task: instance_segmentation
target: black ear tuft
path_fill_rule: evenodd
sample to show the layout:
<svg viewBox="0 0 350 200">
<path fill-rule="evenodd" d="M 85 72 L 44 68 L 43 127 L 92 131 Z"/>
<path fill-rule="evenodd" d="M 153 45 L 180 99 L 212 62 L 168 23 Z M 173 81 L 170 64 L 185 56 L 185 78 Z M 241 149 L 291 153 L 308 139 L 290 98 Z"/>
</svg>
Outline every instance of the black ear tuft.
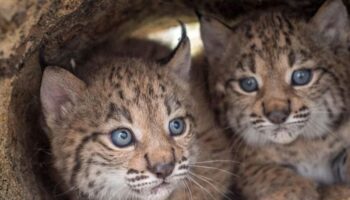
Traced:
<svg viewBox="0 0 350 200">
<path fill-rule="evenodd" d="M 199 21 L 200 19 L 201 21 L 202 15 L 203 17 L 202 13 L 203 12 L 201 12 L 196 8 L 194 11 Z"/>
<path fill-rule="evenodd" d="M 170 62 L 173 57 L 174 57 L 178 50 L 188 39 L 186 27 L 184 23 L 180 20 L 177 21 L 179 22 L 181 29 L 181 36 L 180 40 L 174 50 L 166 57 L 158 60 L 157 62 L 161 65 L 165 65 Z"/>
<path fill-rule="evenodd" d="M 190 41 L 187 35 L 186 28 L 183 22 L 179 21 L 181 28 L 181 37 L 179 42 L 175 49 L 172 52 L 167 58 L 162 60 L 161 63 L 163 65 L 176 77 L 180 80 L 184 80 L 186 82 L 188 81 L 190 76 L 191 62 L 191 52 Z"/>
<path fill-rule="evenodd" d="M 181 45 L 183 41 L 187 39 L 187 31 L 184 23 L 180 20 L 178 20 L 179 23 L 181 27 L 181 38 L 179 44 L 178 43 L 177 48 L 180 46 L 180 43 Z"/>
</svg>

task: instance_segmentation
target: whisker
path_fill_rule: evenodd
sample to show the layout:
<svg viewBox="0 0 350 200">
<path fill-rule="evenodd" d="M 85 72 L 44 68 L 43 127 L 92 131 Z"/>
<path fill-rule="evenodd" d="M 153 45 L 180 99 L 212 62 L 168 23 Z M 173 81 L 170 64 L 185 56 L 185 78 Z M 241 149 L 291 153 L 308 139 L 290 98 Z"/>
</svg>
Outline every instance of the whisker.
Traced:
<svg viewBox="0 0 350 200">
<path fill-rule="evenodd" d="M 238 177 L 238 175 L 232 173 L 232 172 L 222 169 L 214 167 L 205 166 L 201 165 L 190 165 L 188 166 L 195 167 L 208 169 L 217 170 L 223 172 L 224 172 L 233 176 Z"/>
<path fill-rule="evenodd" d="M 79 187 L 78 189 L 78 186 L 73 186 L 67 189 L 67 190 L 60 193 L 53 195 L 56 197 L 60 197 L 65 195 L 69 193 L 74 191 L 78 191 Z"/>
<path fill-rule="evenodd" d="M 197 164 L 205 163 L 209 163 L 222 162 L 226 162 L 239 163 L 238 161 L 230 160 L 208 160 L 206 161 L 202 161 L 196 162 L 196 164 L 199 163 Z"/>
<path fill-rule="evenodd" d="M 186 179 L 184 179 L 183 182 L 185 186 L 188 190 L 189 191 L 190 199 L 191 200 L 193 199 L 192 194 L 192 192 L 188 184 L 186 183 Z"/>
<path fill-rule="evenodd" d="M 210 180 L 213 181 L 213 180 L 204 176 L 196 174 L 192 172 L 189 172 L 191 175 L 205 182 L 211 186 L 221 195 L 227 199 L 231 200 L 230 199 L 230 198 L 217 188 L 214 184 L 210 182 Z"/>
<path fill-rule="evenodd" d="M 215 200 L 214 196 L 205 188 L 190 176 L 187 177 L 187 178 L 194 183 L 203 191 L 204 191 L 212 197 L 210 198 L 213 198 Z"/>
</svg>

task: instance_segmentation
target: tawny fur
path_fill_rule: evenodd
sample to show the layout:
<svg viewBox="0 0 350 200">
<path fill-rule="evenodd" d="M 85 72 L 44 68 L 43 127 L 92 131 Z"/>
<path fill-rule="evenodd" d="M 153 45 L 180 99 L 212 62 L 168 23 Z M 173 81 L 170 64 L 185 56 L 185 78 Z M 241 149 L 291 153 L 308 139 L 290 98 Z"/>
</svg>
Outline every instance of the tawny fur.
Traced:
<svg viewBox="0 0 350 200">
<path fill-rule="evenodd" d="M 124 199 L 192 199 L 204 199 L 209 196 L 214 199 L 229 198 L 233 164 L 232 155 L 229 149 L 230 142 L 226 138 L 222 131 L 216 126 L 202 90 L 201 82 L 189 74 L 189 40 L 184 40 L 179 46 L 173 58 L 163 66 L 151 61 L 142 60 L 137 58 L 117 58 L 116 55 L 104 52 L 98 52 L 77 69 L 81 80 L 68 72 L 56 67 L 48 67 L 44 74 L 41 92 L 41 99 L 46 123 L 50 130 L 51 147 L 54 158 L 54 167 L 62 178 L 61 184 L 64 193 L 70 194 L 71 199 L 89 199 L 93 200 Z M 126 127 L 133 131 L 137 140 L 134 145 L 123 149 L 116 148 L 111 142 L 109 132 L 119 127 Z M 151 189 L 162 183 L 163 179 L 157 178 L 148 168 L 149 163 L 164 162 L 173 159 L 176 164 L 172 174 L 164 180 L 169 184 L 158 190 Z M 186 122 L 186 131 L 182 136 L 170 137 L 167 129 L 169 121 L 176 117 L 183 117 Z M 50 95 L 60 95 L 64 89 L 68 95 L 68 101 L 64 103 L 50 99 Z M 51 100 L 56 104 L 63 104 L 54 109 Z M 56 87 L 51 84 L 59 84 L 61 88 Z"/>
<path fill-rule="evenodd" d="M 273 10 L 260 12 L 244 17 L 234 28 L 229 28 L 215 18 L 205 16 L 201 17 L 201 33 L 209 63 L 209 84 L 213 105 L 219 112 L 219 117 L 224 127 L 232 130 L 235 143 L 233 153 L 240 162 L 237 168 L 238 178 L 236 183 L 247 199 L 280 200 L 303 200 L 330 199 L 335 196 L 339 199 L 348 197 L 350 189 L 349 183 L 350 163 L 346 156 L 350 137 L 349 115 L 350 107 L 350 70 L 348 62 L 349 23 L 346 9 L 340 0 L 329 0 L 323 5 L 312 19 L 306 19 L 299 15 Z M 302 86 L 291 86 L 291 75 L 295 69 L 311 69 L 313 76 L 309 84 Z M 259 85 L 258 91 L 249 93 L 240 88 L 239 80 L 246 77 L 255 77 Z M 283 123 L 277 124 L 269 120 L 266 113 L 278 110 L 288 110 L 288 116 Z"/>
</svg>

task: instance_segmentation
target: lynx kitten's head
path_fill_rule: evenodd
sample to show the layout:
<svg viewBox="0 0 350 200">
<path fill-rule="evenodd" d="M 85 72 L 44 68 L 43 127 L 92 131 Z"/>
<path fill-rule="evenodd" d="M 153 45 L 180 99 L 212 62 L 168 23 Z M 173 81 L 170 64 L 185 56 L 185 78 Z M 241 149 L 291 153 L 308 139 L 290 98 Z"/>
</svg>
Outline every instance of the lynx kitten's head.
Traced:
<svg viewBox="0 0 350 200">
<path fill-rule="evenodd" d="M 322 136 L 331 132 L 344 119 L 349 92 L 349 73 L 341 57 L 348 58 L 349 30 L 349 23 L 347 11 L 341 0 L 327 0 L 310 20 L 305 20 L 287 13 L 272 10 L 258 13 L 248 16 L 242 20 L 234 28 L 229 28 L 217 20 L 206 16 L 201 17 L 201 32 L 206 54 L 210 63 L 209 78 L 213 100 L 226 124 L 232 128 L 248 142 L 253 145 L 259 145 L 271 142 L 279 144 L 288 144 L 300 137 L 313 138 Z"/>
<path fill-rule="evenodd" d="M 135 59 L 110 60 L 99 66 L 100 68 L 87 84 L 62 68 L 54 67 L 48 67 L 44 73 L 41 88 L 41 100 L 45 121 L 50 130 L 50 136 L 55 168 L 61 175 L 67 191 L 75 191 L 79 195 L 93 200 L 120 199 L 165 199 L 183 180 L 187 176 L 189 165 L 196 160 L 196 145 L 194 139 L 196 128 L 194 116 L 192 116 L 192 100 L 189 94 L 190 46 L 188 38 L 184 35 L 172 57 L 164 66 Z"/>
</svg>

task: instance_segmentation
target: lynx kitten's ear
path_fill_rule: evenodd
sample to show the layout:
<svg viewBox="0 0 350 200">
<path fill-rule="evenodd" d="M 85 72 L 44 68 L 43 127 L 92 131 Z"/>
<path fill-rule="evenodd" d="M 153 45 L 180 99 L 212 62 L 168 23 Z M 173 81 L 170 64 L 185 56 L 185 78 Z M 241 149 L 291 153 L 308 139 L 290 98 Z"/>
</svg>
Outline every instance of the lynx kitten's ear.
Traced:
<svg viewBox="0 0 350 200">
<path fill-rule="evenodd" d="M 213 66 L 215 66 L 222 56 L 223 53 L 227 45 L 229 39 L 232 34 L 232 30 L 227 26 L 215 18 L 206 16 L 198 15 L 200 23 L 200 30 L 201 36 L 204 46 L 205 52 L 210 64 Z"/>
<path fill-rule="evenodd" d="M 350 30 L 349 24 L 348 13 L 346 8 L 342 1 L 343 0 L 327 0 L 319 9 L 315 15 L 310 22 L 316 34 L 320 35 L 323 41 L 324 40 L 331 45 L 333 46 L 346 45 L 347 41 L 348 34 Z"/>
<path fill-rule="evenodd" d="M 185 25 L 180 21 L 180 23 L 182 31 L 182 35 L 180 40 L 177 46 L 168 59 L 166 64 L 166 68 L 170 69 L 171 71 L 176 77 L 181 79 L 187 82 L 190 78 L 191 64 L 191 50 L 190 41 L 188 37 L 187 36 Z"/>
<path fill-rule="evenodd" d="M 40 91 L 40 98 L 45 119 L 49 126 L 51 121 L 56 121 L 69 112 L 69 110 L 74 103 L 75 103 L 81 95 L 86 87 L 85 83 L 66 70 L 59 67 L 50 66 L 45 69 L 42 80 Z"/>
</svg>

